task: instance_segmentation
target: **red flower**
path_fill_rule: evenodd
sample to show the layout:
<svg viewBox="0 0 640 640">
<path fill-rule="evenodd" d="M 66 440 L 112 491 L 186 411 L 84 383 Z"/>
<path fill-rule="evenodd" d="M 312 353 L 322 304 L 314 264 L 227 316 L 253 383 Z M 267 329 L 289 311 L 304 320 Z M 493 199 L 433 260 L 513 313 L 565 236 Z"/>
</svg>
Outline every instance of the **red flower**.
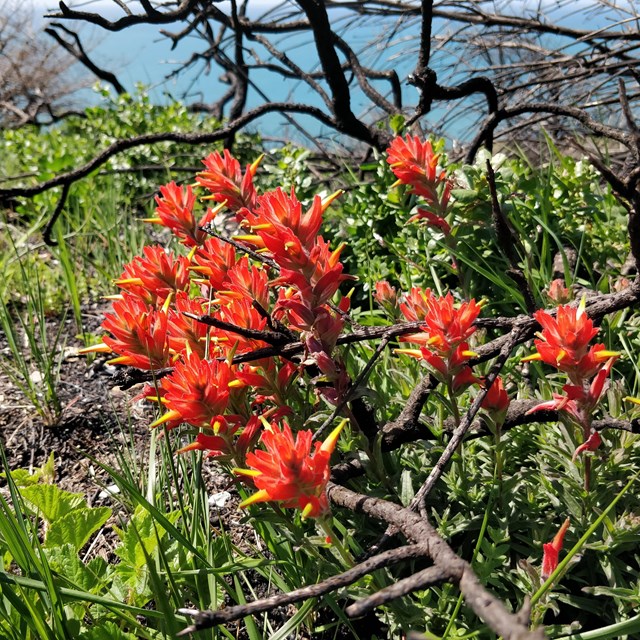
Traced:
<svg viewBox="0 0 640 640">
<path fill-rule="evenodd" d="M 107 313 L 101 327 L 111 333 L 113 337 L 105 336 L 103 342 L 110 350 L 120 356 L 109 361 L 112 364 L 123 364 L 146 370 L 154 370 L 169 366 L 170 358 L 167 336 L 167 313 L 166 306 L 159 311 L 149 306 L 141 299 L 125 292 L 121 299 L 113 301 L 113 313 Z"/>
<path fill-rule="evenodd" d="M 497 376 L 486 395 L 482 403 L 481 407 L 490 413 L 502 417 L 502 422 L 510 403 L 509 397 L 504 388 L 502 380 L 500 376 Z"/>
<path fill-rule="evenodd" d="M 566 287 L 564 279 L 555 279 L 550 284 L 548 288 L 547 295 L 551 301 L 552 301 L 556 304 L 566 304 L 572 300 L 572 294 L 571 289 Z"/>
<path fill-rule="evenodd" d="M 537 353 L 523 359 L 524 361 L 541 360 L 567 373 L 574 384 L 581 386 L 583 381 L 590 378 L 599 371 L 606 359 L 619 354 L 605 350 L 605 345 L 599 344 L 589 347 L 589 342 L 598 332 L 590 318 L 584 312 L 584 301 L 577 307 L 561 306 L 557 308 L 557 314 L 555 318 L 542 309 L 533 315 L 543 328 L 535 342 Z"/>
<path fill-rule="evenodd" d="M 247 212 L 246 221 L 254 232 L 268 245 L 267 238 L 273 236 L 281 236 L 286 233 L 290 233 L 291 239 L 295 238 L 305 250 L 310 251 L 314 244 L 321 226 L 323 213 L 329 205 L 342 191 L 337 192 L 323 201 L 319 196 L 315 196 L 311 208 L 306 213 L 302 215 L 302 206 L 295 195 L 294 188 L 288 196 L 279 186 L 275 191 L 269 192 L 257 198 L 257 205 L 252 212 Z"/>
<path fill-rule="evenodd" d="M 164 392 L 163 401 L 168 411 L 151 425 L 155 427 L 167 421 L 180 419 L 198 427 L 212 427 L 221 414 L 225 412 L 229 402 L 230 388 L 243 385 L 235 377 L 227 363 L 215 360 L 203 360 L 195 353 L 191 353 L 176 364 L 172 373 L 162 379 L 161 386 Z"/>
<path fill-rule="evenodd" d="M 560 529 L 553 539 L 551 543 L 547 543 L 543 544 L 543 555 L 541 575 L 543 579 L 548 578 L 558 566 L 559 557 L 559 553 L 562 549 L 564 537 L 570 524 L 570 520 L 568 517 L 564 522 Z"/>
<path fill-rule="evenodd" d="M 451 227 L 444 217 L 438 215 L 428 209 L 422 208 L 418 208 L 417 213 L 410 217 L 407 222 L 425 221 L 427 225 L 438 229 L 443 232 L 445 236 L 451 235 Z"/>
<path fill-rule="evenodd" d="M 224 288 L 224 283 L 227 277 L 227 273 L 236 263 L 236 257 L 235 248 L 230 244 L 214 237 L 209 237 L 193 256 L 193 260 L 194 266 L 190 266 L 190 270 L 204 277 L 214 291 Z"/>
<path fill-rule="evenodd" d="M 189 260 L 182 256 L 174 257 L 173 252 L 167 252 L 160 246 L 145 246 L 143 250 L 144 256 L 138 256 L 125 266 L 122 275 L 114 282 L 121 288 L 141 298 L 149 304 L 162 303 L 172 293 L 178 291 L 184 291 L 190 286 L 190 281 L 188 268 Z"/>
<path fill-rule="evenodd" d="M 397 294 L 395 288 L 391 286 L 389 282 L 385 280 L 376 282 L 375 287 L 374 298 L 379 305 L 388 313 L 394 316 L 397 312 Z"/>
<path fill-rule="evenodd" d="M 263 156 L 262 154 L 255 162 L 248 166 L 243 176 L 240 164 L 230 153 L 227 149 L 224 149 L 223 155 L 218 152 L 212 153 L 202 161 L 206 168 L 196 176 L 197 183 L 210 191 L 212 195 L 207 197 L 219 203 L 226 202 L 226 206 L 235 213 L 244 207 L 251 209 L 255 206 L 256 194 L 253 179 Z"/>
<path fill-rule="evenodd" d="M 191 186 L 181 187 L 173 181 L 159 188 L 161 196 L 156 196 L 156 217 L 145 219 L 145 222 L 160 224 L 169 228 L 187 246 L 201 245 L 208 236 L 205 232 L 199 230 L 198 227 L 204 226 L 214 218 L 219 209 L 208 209 L 205 215 L 197 222 L 194 216 L 193 211 L 196 199 Z"/>
<path fill-rule="evenodd" d="M 186 292 L 178 292 L 175 299 L 175 306 L 169 309 L 168 327 L 167 331 L 170 350 L 172 354 L 179 354 L 185 351 L 195 352 L 203 359 L 209 348 L 208 354 L 212 357 L 216 344 L 216 340 L 210 327 L 186 315 L 188 313 L 198 316 L 208 313 L 209 305 L 207 299 L 200 297 L 190 298 Z"/>
<path fill-rule="evenodd" d="M 475 331 L 474 323 L 482 308 L 473 300 L 461 303 L 456 309 L 451 293 L 439 298 L 434 297 L 429 289 L 424 292 L 414 287 L 409 297 L 399 308 L 409 321 L 424 320 L 423 331 L 399 339 L 425 346 L 420 349 L 397 349 L 396 353 L 403 353 L 426 361 L 443 377 L 455 376 L 461 372 L 469 358 L 475 355 L 469 348 L 466 341 Z M 464 377 L 464 384 L 469 382 L 468 372 Z"/>
<path fill-rule="evenodd" d="M 387 150 L 387 160 L 399 183 L 409 185 L 414 194 L 425 197 L 436 213 L 442 214 L 446 210 L 451 190 L 451 183 L 446 177 L 446 171 L 438 172 L 438 161 L 440 156 L 434 153 L 431 143 L 427 141 L 421 142 L 417 136 L 412 137 L 408 134 L 405 139 L 399 136 L 394 139 L 391 145 Z"/>
<path fill-rule="evenodd" d="M 592 452 L 599 448 L 602 443 L 602 439 L 597 431 L 593 431 L 590 435 L 588 439 L 581 445 L 576 448 L 572 457 L 572 460 L 575 461 L 579 455 L 585 451 L 590 451 Z"/>
<path fill-rule="evenodd" d="M 249 469 L 236 469 L 234 472 L 252 477 L 258 491 L 239 505 L 245 507 L 258 502 L 273 501 L 282 501 L 285 507 L 297 507 L 301 509 L 303 517 L 320 517 L 328 513 L 329 507 L 325 489 L 330 476 L 329 461 L 345 421 L 333 431 L 323 443 L 316 442 L 312 450 L 312 432 L 308 430 L 299 432 L 295 439 L 288 424 L 284 423 L 282 431 L 274 424 L 263 433 L 261 440 L 267 450 L 248 454 L 246 460 Z"/>
<path fill-rule="evenodd" d="M 217 298 L 238 298 L 236 299 L 246 298 L 254 302 L 254 300 L 266 309 L 269 304 L 269 289 L 268 276 L 265 269 L 250 265 L 247 257 L 243 257 L 230 268 L 227 272 L 221 289 L 216 292 Z"/>
</svg>

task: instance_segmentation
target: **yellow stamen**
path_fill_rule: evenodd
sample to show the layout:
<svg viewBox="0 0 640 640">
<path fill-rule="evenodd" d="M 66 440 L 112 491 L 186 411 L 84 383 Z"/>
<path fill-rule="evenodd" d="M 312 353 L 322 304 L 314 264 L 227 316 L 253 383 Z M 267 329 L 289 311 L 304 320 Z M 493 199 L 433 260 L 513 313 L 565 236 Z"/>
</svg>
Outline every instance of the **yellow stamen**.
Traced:
<svg viewBox="0 0 640 640">
<path fill-rule="evenodd" d="M 396 188 L 401 185 L 404 184 L 402 180 L 399 179 L 391 185 L 391 189 Z M 392 165 L 391 165 L 392 167 L 394 166 Z M 396 166 L 398 166 L 397 164 Z"/>
<path fill-rule="evenodd" d="M 536 353 L 521 359 L 521 362 L 538 361 L 542 360 L 542 356 L 538 353 Z"/>
<path fill-rule="evenodd" d="M 124 299 L 124 296 L 121 294 L 114 294 L 112 295 L 102 296 L 102 299 L 105 300 L 113 301 L 120 300 Z"/>
<path fill-rule="evenodd" d="M 242 388 L 244 385 L 245 387 L 244 382 L 238 379 L 235 379 L 228 383 L 228 388 Z"/>
<path fill-rule="evenodd" d="M 127 285 L 131 284 L 142 285 L 144 284 L 141 278 L 137 277 L 132 277 L 134 278 L 129 278 L 117 279 L 112 282 L 119 286 Z"/>
<path fill-rule="evenodd" d="M 219 420 L 217 420 L 213 423 L 212 428 L 215 435 L 219 435 L 218 434 L 222 425 L 222 422 Z"/>
<path fill-rule="evenodd" d="M 302 511 L 301 514 L 302 519 L 304 520 L 309 516 L 313 509 L 313 505 L 311 502 L 309 504 L 308 502 Z"/>
<path fill-rule="evenodd" d="M 191 262 L 193 259 L 199 247 L 196 245 L 190 250 L 187 256 L 188 261 Z"/>
<path fill-rule="evenodd" d="M 142 219 L 142 222 L 148 223 L 159 224 L 163 224 L 162 219 L 158 217 L 153 217 L 151 218 L 146 218 Z"/>
<path fill-rule="evenodd" d="M 422 353 L 420 350 L 416 349 L 394 349 L 394 353 L 399 354 L 403 354 L 418 358 L 422 358 Z"/>
<path fill-rule="evenodd" d="M 345 190 L 339 189 L 324 199 L 323 199 L 321 203 L 321 207 L 322 213 L 330 206 L 332 202 L 343 194 Z"/>
<path fill-rule="evenodd" d="M 162 312 L 167 313 L 173 298 L 173 291 L 171 291 L 167 297 L 161 308 Z"/>
<path fill-rule="evenodd" d="M 564 359 L 566 358 L 568 354 L 567 353 L 564 349 L 561 349 L 558 354 L 556 358 L 556 362 L 559 363 Z"/>
<path fill-rule="evenodd" d="M 105 363 L 111 365 L 117 364 L 134 365 L 136 361 L 132 357 L 128 356 L 120 356 L 109 360 Z"/>
<path fill-rule="evenodd" d="M 258 167 L 265 156 L 264 152 L 249 166 L 249 171 L 252 176 L 254 176 L 256 172 Z"/>
<path fill-rule="evenodd" d="M 621 352 L 603 350 L 594 353 L 594 359 L 599 360 L 606 360 L 604 359 L 619 357 L 621 354 Z"/>
<path fill-rule="evenodd" d="M 627 396 L 622 399 L 625 401 L 627 401 L 635 404 L 640 405 L 640 398 L 639 398 Z"/>
<path fill-rule="evenodd" d="M 344 427 L 349 420 L 345 417 L 340 423 L 330 434 L 321 445 L 320 450 L 331 454 L 334 450 L 340 435 Z"/>
<path fill-rule="evenodd" d="M 180 412 L 176 410 L 170 410 L 165 412 L 162 416 L 153 422 L 148 426 L 151 428 L 155 428 L 165 423 L 173 420 L 180 419 L 182 416 Z"/>
<path fill-rule="evenodd" d="M 91 346 L 80 349 L 76 352 L 81 355 L 91 353 L 111 353 L 112 349 L 104 343 L 100 343 Z"/>
<path fill-rule="evenodd" d="M 239 468 L 233 468 L 231 472 L 235 475 L 239 475 L 251 477 L 257 477 L 263 474 L 258 470 Z"/>
<path fill-rule="evenodd" d="M 467 350 L 463 351 L 461 353 L 462 356 L 471 358 L 474 357 L 478 357 L 478 354 L 475 352 Z"/>
<path fill-rule="evenodd" d="M 249 506 L 258 502 L 262 502 L 272 500 L 267 490 L 262 489 L 245 500 L 239 504 L 239 508 L 245 508 Z"/>
<path fill-rule="evenodd" d="M 234 240 L 252 243 L 252 244 L 263 245 L 263 242 L 261 237 L 257 235 L 253 234 L 248 234 L 246 235 L 241 235 L 233 236 Z"/>
</svg>

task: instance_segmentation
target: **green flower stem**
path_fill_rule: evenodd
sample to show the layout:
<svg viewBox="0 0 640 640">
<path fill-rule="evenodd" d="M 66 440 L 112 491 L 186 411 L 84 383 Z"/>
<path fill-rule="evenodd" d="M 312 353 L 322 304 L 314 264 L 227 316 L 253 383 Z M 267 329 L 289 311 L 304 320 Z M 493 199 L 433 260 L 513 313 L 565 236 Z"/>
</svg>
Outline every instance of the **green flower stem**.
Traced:
<svg viewBox="0 0 640 640">
<path fill-rule="evenodd" d="M 331 524 L 332 516 L 328 515 L 323 517 L 318 518 L 317 522 L 324 533 L 331 541 L 331 543 L 338 552 L 347 567 L 354 567 L 355 562 L 349 551 L 344 547 L 334 530 Z"/>
</svg>

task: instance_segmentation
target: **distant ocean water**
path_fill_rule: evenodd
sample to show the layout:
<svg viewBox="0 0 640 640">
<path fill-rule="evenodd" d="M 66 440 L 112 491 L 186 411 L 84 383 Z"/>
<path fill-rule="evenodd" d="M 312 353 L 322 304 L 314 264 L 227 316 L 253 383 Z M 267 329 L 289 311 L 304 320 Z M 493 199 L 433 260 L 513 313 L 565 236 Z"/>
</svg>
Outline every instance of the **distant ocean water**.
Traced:
<svg viewBox="0 0 640 640">
<path fill-rule="evenodd" d="M 163 102 L 173 99 L 192 101 L 215 102 L 229 87 L 220 81 L 221 69 L 213 66 L 207 74 L 201 64 L 173 78 L 166 78 L 195 52 L 202 49 L 202 41 L 196 37 L 188 37 L 172 52 L 170 40 L 159 33 L 160 28 L 173 33 L 179 31 L 186 25 L 178 23 L 167 25 L 137 25 L 118 32 L 109 32 L 91 25 L 83 25 L 80 30 L 83 42 L 98 65 L 114 73 L 128 90 L 134 91 L 137 84 L 146 85 L 154 102 Z M 393 33 L 387 46 L 368 45 L 383 33 L 388 34 L 393 23 L 382 20 L 374 25 L 356 26 L 349 31 L 349 42 L 355 51 L 363 53 L 363 60 L 376 68 L 395 69 L 402 81 L 403 105 L 414 105 L 417 97 L 415 88 L 407 84 L 406 79 L 416 61 L 418 25 L 416 21 L 406 24 L 400 31 Z M 249 89 L 247 109 L 264 102 L 261 92 L 271 101 L 295 101 L 323 107 L 322 100 L 304 82 L 284 79 L 264 70 L 251 70 L 250 77 L 256 86 Z M 317 55 L 309 34 L 295 34 L 284 35 L 288 54 L 295 63 L 310 72 Z M 266 135 L 279 136 L 300 140 L 300 134 L 281 114 L 268 114 L 251 126 Z M 122 14 L 113 1 L 106 0 L 70 3 L 85 11 L 98 11 L 112 18 Z M 597 29 L 611 21 L 611 16 L 603 12 L 598 15 L 573 16 L 571 27 Z M 324 128 L 313 118 L 295 114 L 294 119 L 313 137 L 321 136 Z M 369 100 L 356 88 L 353 99 L 352 110 L 366 119 Z M 47 9 L 57 10 L 54 4 L 46 0 L 35 0 L 33 21 L 38 23 Z M 273 0 L 252 0 L 249 6 L 256 15 L 280 3 Z M 468 133 L 463 117 L 449 133 L 452 138 L 466 138 Z M 528 0 L 513 0 L 511 9 L 520 16 L 528 9 Z M 247 43 L 263 61 L 268 59 L 268 53 L 257 43 Z M 429 118 L 434 123 L 445 113 L 447 106 L 436 106 Z M 374 81 L 374 85 L 382 92 L 388 92 L 389 84 L 385 81 Z M 98 98 L 94 92 L 84 91 L 82 100 L 94 101 Z M 434 66 L 445 63 L 443 54 L 435 54 Z M 589 4 L 588 0 L 576 0 L 574 7 Z M 543 4 L 553 7 L 553 0 L 543 0 Z M 339 22 L 340 14 L 333 14 L 334 21 Z M 225 11 L 225 3 L 219 3 L 218 7 Z M 251 62 L 251 56 L 247 53 L 246 61 Z M 134 2 L 131 10 L 139 9 Z M 76 23 L 66 23 L 75 29 Z"/>
</svg>

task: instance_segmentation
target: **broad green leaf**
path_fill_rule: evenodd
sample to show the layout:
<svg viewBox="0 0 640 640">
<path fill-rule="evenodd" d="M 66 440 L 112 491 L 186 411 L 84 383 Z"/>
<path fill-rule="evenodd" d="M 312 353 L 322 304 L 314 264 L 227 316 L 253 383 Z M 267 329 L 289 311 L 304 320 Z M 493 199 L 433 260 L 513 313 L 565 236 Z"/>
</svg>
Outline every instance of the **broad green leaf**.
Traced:
<svg viewBox="0 0 640 640">
<path fill-rule="evenodd" d="M 76 509 L 86 507 L 86 503 L 85 499 L 81 493 L 72 493 L 61 489 L 57 486 L 52 484 L 39 484 L 30 486 L 21 490 L 22 497 L 34 507 L 48 523 L 52 523 L 60 518 Z"/>
<path fill-rule="evenodd" d="M 122 631 L 116 624 L 109 622 L 107 622 L 94 627 L 80 636 L 79 640 L 136 640 L 138 636 Z"/>
<path fill-rule="evenodd" d="M 69 543 L 75 549 L 76 553 L 85 545 L 93 533 L 101 527 L 111 515 L 112 511 L 107 507 L 99 507 L 97 508 L 84 508 L 76 509 L 59 518 L 52 522 L 46 536 L 45 547 L 51 548 Z"/>
</svg>

